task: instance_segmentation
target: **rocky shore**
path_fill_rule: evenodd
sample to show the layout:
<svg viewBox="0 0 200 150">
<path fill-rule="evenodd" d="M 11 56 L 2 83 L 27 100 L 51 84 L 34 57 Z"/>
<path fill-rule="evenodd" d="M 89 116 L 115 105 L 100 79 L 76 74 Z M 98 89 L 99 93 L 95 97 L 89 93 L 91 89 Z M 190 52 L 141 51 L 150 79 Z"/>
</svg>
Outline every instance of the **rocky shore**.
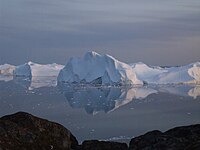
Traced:
<svg viewBox="0 0 200 150">
<path fill-rule="evenodd" d="M 53 149 L 58 150 L 170 150 L 200 150 L 200 124 L 193 125 L 173 128 L 165 132 L 163 132 L 156 130 L 152 131 L 140 136 L 133 138 L 128 145 L 125 143 L 113 142 L 93 140 L 84 141 L 80 146 L 77 141 L 75 136 L 73 136 L 71 132 L 60 124 L 43 119 L 39 118 L 27 113 L 23 112 L 19 112 L 14 114 L 6 116 L 0 118 L 0 150 L 49 150 Z"/>
</svg>

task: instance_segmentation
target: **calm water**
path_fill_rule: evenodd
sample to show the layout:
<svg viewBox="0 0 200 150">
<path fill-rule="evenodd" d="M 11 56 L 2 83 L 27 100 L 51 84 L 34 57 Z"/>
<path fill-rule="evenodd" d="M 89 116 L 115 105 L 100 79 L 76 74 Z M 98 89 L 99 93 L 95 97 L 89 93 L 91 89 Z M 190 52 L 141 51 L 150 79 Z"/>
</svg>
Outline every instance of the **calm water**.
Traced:
<svg viewBox="0 0 200 150">
<path fill-rule="evenodd" d="M 32 82 L 28 79 L 23 79 L 19 78 L 11 80 L 10 78 L 1 78 L 0 85 L 0 116 L 13 113 L 19 111 L 23 111 L 28 112 L 40 117 L 55 121 L 63 125 L 70 130 L 77 138 L 80 142 L 86 139 L 93 139 L 112 140 L 128 142 L 133 137 L 154 129 L 158 129 L 164 131 L 172 127 L 200 123 L 200 86 L 189 86 L 183 85 L 171 86 L 173 85 L 157 86 L 131 87 L 99 87 L 85 86 L 81 85 L 77 86 L 62 85 L 56 86 L 56 78 L 42 78 L 33 78 Z"/>
</svg>

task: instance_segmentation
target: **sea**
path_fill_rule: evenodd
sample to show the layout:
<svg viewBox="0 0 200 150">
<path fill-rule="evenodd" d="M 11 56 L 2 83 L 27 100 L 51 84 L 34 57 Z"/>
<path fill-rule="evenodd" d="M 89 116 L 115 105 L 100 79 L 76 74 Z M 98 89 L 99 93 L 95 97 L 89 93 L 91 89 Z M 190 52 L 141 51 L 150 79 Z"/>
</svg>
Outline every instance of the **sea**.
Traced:
<svg viewBox="0 0 200 150">
<path fill-rule="evenodd" d="M 75 84 L 57 84 L 56 77 L 35 77 L 31 80 L 28 78 L 14 78 L 5 76 L 0 78 L 0 117 L 21 111 L 30 113 L 36 116 L 56 122 L 70 130 L 80 143 L 85 140 L 95 139 L 100 140 L 125 142 L 128 143 L 132 137 L 136 137 L 152 130 L 158 130 L 165 131 L 173 127 L 182 126 L 200 123 L 200 85 L 155 85 L 133 86 L 110 86 Z"/>
</svg>

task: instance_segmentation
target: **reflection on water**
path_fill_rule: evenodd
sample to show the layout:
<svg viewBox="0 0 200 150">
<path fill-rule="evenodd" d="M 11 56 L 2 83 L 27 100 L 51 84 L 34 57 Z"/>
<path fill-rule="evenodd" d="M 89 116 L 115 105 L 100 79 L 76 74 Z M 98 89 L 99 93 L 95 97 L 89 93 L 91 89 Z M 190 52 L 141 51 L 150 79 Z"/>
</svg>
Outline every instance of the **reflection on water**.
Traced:
<svg viewBox="0 0 200 150">
<path fill-rule="evenodd" d="M 7 82 L 13 80 L 13 76 L 1 75 L 0 73 L 0 81 L 4 81 Z"/>
<path fill-rule="evenodd" d="M 105 87 L 104 92 L 106 94 L 108 91 L 110 95 L 113 89 L 115 94 L 112 96 L 116 96 L 115 100 L 116 99 L 137 99 L 142 99 L 146 97 L 151 94 L 159 92 L 177 95 L 180 96 L 189 96 L 195 98 L 197 98 L 200 94 L 200 85 L 149 85 L 148 88 L 144 87 L 122 87 L 121 89 L 111 88 Z M 48 87 L 56 87 L 57 85 L 57 78 L 55 77 L 39 77 L 33 76 L 32 78 L 24 77 L 14 77 L 14 80 L 12 76 L 0 76 L 0 81 L 6 81 L 4 82 L 13 81 L 17 84 L 27 89 L 32 90 L 37 88 Z M 88 93 L 92 94 L 96 92 L 94 91 L 98 89 L 91 89 L 91 87 L 85 86 L 81 89 L 70 85 L 68 85 L 62 84 L 64 85 L 59 85 L 59 89 L 60 88 L 62 92 L 69 91 L 73 91 L 76 96 L 78 89 L 83 95 L 87 94 L 83 92 L 83 89 L 87 87 L 89 89 Z M 109 97 L 105 95 L 107 99 L 109 99 Z M 66 96 L 67 100 L 68 99 L 70 97 Z"/>
<path fill-rule="evenodd" d="M 149 94 L 157 93 L 157 91 L 146 87 L 136 87 L 107 87 L 87 87 L 67 86 L 59 86 L 61 91 L 65 96 L 69 103 L 72 108 L 84 108 L 88 114 L 94 114 L 99 111 L 110 112 L 130 102 L 134 99 L 142 99 L 146 98 Z"/>
<path fill-rule="evenodd" d="M 71 102 L 72 100 L 70 99 L 91 99 L 91 96 L 95 97 L 98 99 L 120 100 L 121 99 L 131 101 L 129 100 L 136 99 L 143 99 L 147 97 L 148 95 L 160 92 L 164 93 L 173 94 L 179 96 L 189 96 L 195 98 L 197 98 L 200 94 L 200 85 L 150 85 L 143 87 L 107 87 L 101 88 L 103 87 L 98 87 L 82 86 L 82 89 L 78 86 L 61 84 L 60 86 L 59 84 L 59 89 L 64 93 L 65 93 L 67 100 Z M 56 77 L 34 77 L 30 78 L 24 77 L 15 77 L 14 79 L 10 76 L 0 76 L 0 81 L 3 81 L 2 80 L 6 82 L 10 81 L 12 82 L 13 81 L 20 86 L 21 86 L 29 90 L 31 90 L 44 87 L 56 87 L 57 85 L 57 81 Z M 83 89 L 88 89 L 88 91 L 87 92 Z M 76 103 L 78 102 L 73 102 Z"/>
<path fill-rule="evenodd" d="M 30 89 L 29 88 L 31 85 L 31 78 L 27 77 L 14 77 L 13 81 L 15 81 L 13 82 L 20 86 L 26 89 Z"/>
<path fill-rule="evenodd" d="M 106 113 L 112 112 L 118 108 L 129 103 L 135 99 L 144 99 L 150 95 L 159 93 L 163 93 L 170 94 L 178 96 L 191 97 L 195 99 L 200 96 L 200 85 L 193 86 L 195 85 L 153 85 L 138 87 L 132 87 L 130 86 L 126 87 L 100 86 L 94 87 L 96 86 L 84 85 L 79 85 L 59 84 L 58 86 L 59 90 L 65 97 L 72 108 L 83 108 L 89 114 L 95 114 L 100 111 L 104 111 Z M 56 87 L 57 85 L 56 77 L 34 77 L 30 78 L 26 77 L 16 77 L 12 80 L 4 80 L 4 81 L 13 83 L 20 87 L 30 91 L 44 87 Z M 5 79 L 5 75 L 2 79 L 1 80 Z"/>
<path fill-rule="evenodd" d="M 62 124 L 73 132 L 79 141 L 87 139 L 99 139 L 116 140 L 128 142 L 132 136 L 136 136 L 153 129 L 166 130 L 175 126 L 186 125 L 200 123 L 200 86 L 184 85 L 163 85 L 161 86 L 151 85 L 140 87 L 115 87 L 111 86 L 103 87 L 97 87 L 86 85 L 73 85 L 61 84 L 57 86 L 55 77 L 50 78 L 40 77 L 41 78 L 35 77 L 31 79 L 27 78 L 16 78 L 4 81 L 0 81 L 0 116 L 1 116 L 19 111 L 25 111 L 33 114 Z"/>
<path fill-rule="evenodd" d="M 15 77 L 14 76 L 13 81 L 16 83 L 30 90 L 43 87 L 55 87 L 57 84 L 57 78 L 52 76 L 53 77 L 47 77 L 43 76 L 39 77 L 33 76 L 34 77 L 29 78 L 31 77 Z"/>
<path fill-rule="evenodd" d="M 199 95 L 200 97 L 200 86 L 195 86 L 197 87 L 192 88 L 187 92 L 189 96 L 193 97 L 195 100 Z"/>
</svg>

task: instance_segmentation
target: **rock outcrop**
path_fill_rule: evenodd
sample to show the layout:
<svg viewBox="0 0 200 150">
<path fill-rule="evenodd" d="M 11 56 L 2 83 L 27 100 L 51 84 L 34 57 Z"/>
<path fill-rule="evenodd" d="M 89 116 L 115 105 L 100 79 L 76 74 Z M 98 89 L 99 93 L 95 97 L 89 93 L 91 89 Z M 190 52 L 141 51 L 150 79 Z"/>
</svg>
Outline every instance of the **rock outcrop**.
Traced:
<svg viewBox="0 0 200 150">
<path fill-rule="evenodd" d="M 39 118 L 27 113 L 22 112 L 18 112 L 18 113 L 0 118 L 0 150 L 49 150 L 53 149 L 58 150 L 129 150 L 191 150 L 200 150 L 200 124 L 193 125 L 173 128 L 165 132 L 163 132 L 156 130 L 152 131 L 140 136 L 134 138 L 130 141 L 129 148 L 126 143 L 123 143 L 107 141 L 89 140 L 85 141 L 80 145 L 78 145 L 78 142 L 68 129 L 59 124 L 43 119 Z"/>
<path fill-rule="evenodd" d="M 181 127 L 177 127 L 169 130 L 163 133 L 157 130 L 152 131 L 145 134 L 141 136 L 134 138 L 130 141 L 129 150 L 199 150 L 200 148 L 200 124 L 196 125 L 186 126 Z"/>
<path fill-rule="evenodd" d="M 71 133 L 70 131 L 65 128 L 61 125 L 47 120 L 41 119 L 30 114 L 22 112 L 20 112 L 15 114 L 6 116 L 0 118 L 0 150 L 5 150 L 3 149 L 10 150 L 49 150 L 53 149 L 60 150 L 69 150 L 74 149 L 77 147 L 78 143 L 76 139 Z"/>
</svg>

